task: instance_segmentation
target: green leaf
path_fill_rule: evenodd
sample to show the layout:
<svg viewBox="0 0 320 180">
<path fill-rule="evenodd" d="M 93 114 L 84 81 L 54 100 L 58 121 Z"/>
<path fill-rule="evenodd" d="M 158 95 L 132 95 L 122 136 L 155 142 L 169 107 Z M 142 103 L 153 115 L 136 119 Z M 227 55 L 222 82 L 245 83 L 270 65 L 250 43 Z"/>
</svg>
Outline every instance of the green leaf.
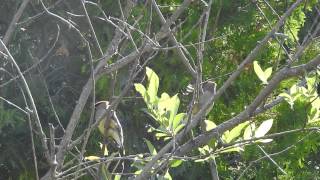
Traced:
<svg viewBox="0 0 320 180">
<path fill-rule="evenodd" d="M 291 95 L 297 93 L 298 89 L 297 85 L 295 84 L 291 86 L 289 91 Z"/>
<path fill-rule="evenodd" d="M 261 125 L 259 126 L 255 132 L 255 137 L 260 138 L 258 137 L 263 137 L 271 128 L 273 123 L 273 119 L 271 119 L 263 121 Z"/>
<path fill-rule="evenodd" d="M 198 152 L 199 151 L 201 155 L 205 155 L 209 154 L 209 153 L 211 149 L 208 145 L 204 145 L 206 146 L 200 147 L 198 148 Z"/>
<path fill-rule="evenodd" d="M 228 136 L 227 136 L 225 141 L 226 143 L 230 143 L 233 140 L 239 136 L 240 136 L 241 132 L 243 129 L 244 128 L 248 125 L 249 122 L 245 122 L 243 123 L 242 123 L 238 125 L 229 132 Z"/>
<path fill-rule="evenodd" d="M 229 148 L 220 152 L 221 153 L 225 153 L 234 152 L 238 152 L 243 151 L 243 149 L 239 147 L 232 147 L 234 148 Z"/>
<path fill-rule="evenodd" d="M 254 70 L 259 79 L 264 83 L 267 83 L 267 81 L 265 77 L 264 73 L 257 61 L 254 61 L 253 66 L 254 64 Z"/>
<path fill-rule="evenodd" d="M 157 119 L 154 114 L 150 112 L 151 111 L 145 108 L 142 108 L 141 111 L 142 111 L 151 117 L 155 120 L 157 120 Z"/>
<path fill-rule="evenodd" d="M 290 100 L 293 99 L 291 95 L 287 93 L 283 92 L 285 93 L 280 93 L 279 96 L 283 97 Z"/>
<path fill-rule="evenodd" d="M 99 142 L 99 146 L 102 151 L 103 151 L 103 155 L 106 156 L 109 154 L 109 150 L 108 152 L 107 146 L 103 146 L 105 145 Z M 103 148 L 104 148 L 104 149 L 103 150 Z"/>
<path fill-rule="evenodd" d="M 157 179 L 166 180 L 172 180 L 172 178 L 170 174 L 169 175 L 169 171 L 168 169 L 166 173 L 162 178 L 161 176 Z"/>
<path fill-rule="evenodd" d="M 302 93 L 304 95 L 306 95 L 308 91 L 305 87 L 301 86 L 299 88 L 298 86 L 298 91 Z"/>
<path fill-rule="evenodd" d="M 186 114 L 187 113 L 181 113 L 177 114 L 174 118 L 172 126 L 174 130 L 178 127 L 179 124 L 180 126 L 181 121 L 185 118 Z"/>
<path fill-rule="evenodd" d="M 284 97 L 284 98 L 290 106 L 292 110 L 293 108 L 294 102 L 294 98 L 290 95 L 287 93 L 280 93 L 279 95 L 280 97 Z"/>
<path fill-rule="evenodd" d="M 170 98 L 169 94 L 163 93 L 158 103 L 158 110 L 160 115 L 165 117 L 169 121 L 165 122 L 161 122 L 169 129 L 172 129 L 174 119 L 178 111 L 180 101 L 177 95 L 174 96 Z"/>
<path fill-rule="evenodd" d="M 155 133 L 156 138 L 159 139 L 163 137 L 167 137 L 170 135 L 166 133 Z"/>
<path fill-rule="evenodd" d="M 100 161 L 100 157 L 96 156 L 87 156 L 83 159 L 91 161 L 95 161 L 99 162 Z"/>
<path fill-rule="evenodd" d="M 162 93 L 161 97 L 158 102 L 158 109 L 157 109 L 160 116 L 164 116 L 163 115 L 169 119 L 170 115 L 166 113 L 170 112 L 169 111 L 171 105 L 169 104 L 171 104 L 171 100 L 170 96 L 166 93 Z"/>
<path fill-rule="evenodd" d="M 152 155 L 156 155 L 157 153 L 156 149 L 155 148 L 150 141 L 144 138 L 145 141 L 148 147 L 149 151 Z"/>
<path fill-rule="evenodd" d="M 163 92 L 165 93 L 162 93 L 159 101 L 163 101 L 170 98 L 170 97 L 167 93 Z"/>
<path fill-rule="evenodd" d="M 317 119 L 310 119 L 312 120 L 308 121 L 308 124 L 315 123 L 316 123 L 320 122 L 320 118 L 315 118 Z"/>
<path fill-rule="evenodd" d="M 179 126 L 174 129 L 174 134 L 176 134 L 186 125 L 182 124 L 179 124 L 181 125 L 177 125 Z"/>
<path fill-rule="evenodd" d="M 227 142 L 225 141 L 229 138 L 227 138 L 229 135 L 230 131 L 228 130 L 224 132 L 221 137 L 221 140 L 223 140 L 223 142 Z"/>
<path fill-rule="evenodd" d="M 213 122 L 209 120 L 204 120 L 205 126 L 206 124 L 205 130 L 208 131 L 209 131 L 215 128 L 217 125 Z"/>
<path fill-rule="evenodd" d="M 133 173 L 136 174 L 138 175 L 141 174 L 142 170 L 142 167 L 141 170 L 138 170 Z"/>
<path fill-rule="evenodd" d="M 306 77 L 307 85 L 307 89 L 310 91 L 314 89 L 314 85 L 316 81 L 316 76 L 312 76 L 314 77 Z"/>
<path fill-rule="evenodd" d="M 251 139 L 253 136 L 254 138 L 255 124 L 255 123 L 252 123 L 248 125 L 245 130 L 244 133 L 243 137 L 245 141 L 246 140 Z"/>
<path fill-rule="evenodd" d="M 264 73 L 267 80 L 271 75 L 272 73 L 272 67 L 270 67 L 268 68 L 264 71 Z"/>
<path fill-rule="evenodd" d="M 169 132 L 167 130 L 162 127 L 160 127 L 154 130 L 157 132 L 163 133 L 167 134 Z"/>
<path fill-rule="evenodd" d="M 170 163 L 170 167 L 177 167 L 181 165 L 183 161 L 181 160 L 172 160 Z"/>
<path fill-rule="evenodd" d="M 159 83 L 159 79 L 157 75 L 153 70 L 148 67 L 146 67 L 146 74 L 148 78 L 148 86 L 147 90 L 148 94 L 150 97 L 150 102 L 153 103 L 157 100 L 157 95 Z"/>
<path fill-rule="evenodd" d="M 147 93 L 145 87 L 140 83 L 135 83 L 134 85 L 137 92 L 141 93 L 140 94 L 143 98 L 146 104 L 147 103 L 148 103 L 147 97 Z"/>
<path fill-rule="evenodd" d="M 320 98 L 317 98 L 313 100 L 312 104 L 311 104 L 313 108 L 318 109 L 316 110 L 320 109 Z"/>
<path fill-rule="evenodd" d="M 260 139 L 262 140 L 258 140 L 255 142 L 268 143 L 272 141 L 274 140 L 272 139 Z"/>
<path fill-rule="evenodd" d="M 196 161 L 193 161 L 197 163 L 198 161 L 198 163 L 207 162 L 210 158 L 211 157 L 206 157 L 206 158 L 194 160 Z"/>
<path fill-rule="evenodd" d="M 267 70 L 263 71 L 257 61 L 254 61 L 253 66 L 254 64 L 254 70 L 258 77 L 263 83 L 264 84 L 268 84 L 267 80 L 270 76 L 272 73 L 272 69 L 271 67 L 266 69 Z"/>
<path fill-rule="evenodd" d="M 216 138 L 212 138 L 211 141 L 210 139 L 208 143 L 207 143 L 210 148 L 216 148 L 218 144 L 218 142 Z M 222 138 L 222 140 L 223 140 L 223 139 Z"/>
<path fill-rule="evenodd" d="M 115 175 L 114 178 L 114 180 L 120 180 L 121 179 L 121 175 Z"/>
<path fill-rule="evenodd" d="M 169 112 L 170 110 L 169 126 L 170 127 L 172 127 L 174 119 L 178 111 L 179 105 L 180 105 L 180 101 L 177 94 L 173 96 L 170 101 L 171 101 L 170 105 L 169 108 L 170 106 Z"/>
</svg>

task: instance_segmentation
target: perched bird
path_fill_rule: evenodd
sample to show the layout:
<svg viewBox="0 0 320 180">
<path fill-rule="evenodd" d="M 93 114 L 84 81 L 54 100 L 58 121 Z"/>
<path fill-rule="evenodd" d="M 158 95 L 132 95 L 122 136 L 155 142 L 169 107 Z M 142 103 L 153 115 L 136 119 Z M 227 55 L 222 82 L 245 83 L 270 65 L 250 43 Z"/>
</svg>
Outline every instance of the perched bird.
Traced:
<svg viewBox="0 0 320 180">
<path fill-rule="evenodd" d="M 216 92 L 216 83 L 212 81 L 207 81 L 202 84 L 202 88 L 200 89 L 200 93 L 198 101 L 193 105 L 192 111 L 192 115 L 196 115 L 206 104 L 210 99 Z M 208 109 L 207 109 L 205 114 L 204 114 L 202 119 L 200 122 L 200 126 L 202 131 L 205 132 L 206 126 L 206 122 L 205 124 L 204 117 L 210 112 L 213 107 L 214 104 L 212 103 Z"/>
<path fill-rule="evenodd" d="M 111 145 L 117 144 L 115 145 L 119 148 L 123 148 L 123 132 L 122 127 L 118 118 L 115 111 L 111 111 L 111 115 L 109 117 L 107 113 L 110 106 L 108 101 L 100 101 L 95 104 L 95 121 L 99 123 L 98 128 L 107 144 L 111 143 Z"/>
<path fill-rule="evenodd" d="M 212 81 L 207 81 L 202 84 L 202 89 L 200 91 L 200 96 L 198 102 L 195 104 L 194 105 L 192 109 L 192 114 L 194 115 L 198 113 L 200 109 L 202 109 L 209 100 L 216 92 L 216 83 Z M 206 111 L 206 115 L 210 112 L 213 106 L 213 103 Z"/>
</svg>

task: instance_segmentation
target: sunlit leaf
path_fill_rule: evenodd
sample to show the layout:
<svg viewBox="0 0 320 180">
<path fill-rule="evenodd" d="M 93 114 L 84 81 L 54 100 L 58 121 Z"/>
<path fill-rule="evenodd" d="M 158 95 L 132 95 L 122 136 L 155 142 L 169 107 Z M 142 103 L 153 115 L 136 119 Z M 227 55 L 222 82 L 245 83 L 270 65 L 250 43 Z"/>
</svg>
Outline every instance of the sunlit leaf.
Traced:
<svg viewBox="0 0 320 180">
<path fill-rule="evenodd" d="M 118 174 L 114 176 L 114 180 L 120 180 L 121 179 L 121 175 L 118 175 Z"/>
<path fill-rule="evenodd" d="M 143 169 L 139 170 L 138 170 L 133 173 L 136 174 L 138 175 L 141 174 L 142 170 Z"/>
<path fill-rule="evenodd" d="M 170 96 L 166 93 L 164 93 L 166 92 L 162 93 L 160 98 L 159 101 L 163 101 L 170 98 Z"/>
<path fill-rule="evenodd" d="M 234 152 L 238 152 L 243 151 L 243 149 L 239 147 L 232 147 L 234 148 L 229 148 L 225 150 L 221 151 L 221 153 L 225 153 Z"/>
<path fill-rule="evenodd" d="M 205 126 L 206 126 L 205 129 L 207 131 L 209 131 L 215 128 L 217 125 L 213 122 L 209 120 L 204 120 Z"/>
<path fill-rule="evenodd" d="M 267 80 L 271 75 L 272 73 L 272 67 L 270 67 L 268 68 L 264 71 L 264 73 Z"/>
<path fill-rule="evenodd" d="M 170 117 L 170 112 L 171 100 L 170 96 L 166 93 L 162 93 L 161 97 L 158 102 L 158 111 L 159 115 L 163 115 L 167 118 L 169 119 Z"/>
<path fill-rule="evenodd" d="M 259 126 L 255 132 L 255 137 L 259 138 L 260 137 L 264 136 L 271 128 L 273 123 L 273 119 L 271 119 L 263 121 L 261 125 Z"/>
<path fill-rule="evenodd" d="M 310 92 L 311 91 L 314 89 L 314 85 L 316 81 L 316 76 L 311 76 L 313 77 L 306 77 L 307 84 L 307 88 Z"/>
<path fill-rule="evenodd" d="M 98 161 L 99 162 L 100 161 L 100 157 L 96 156 L 87 156 L 83 159 L 91 161 Z"/>
<path fill-rule="evenodd" d="M 155 120 L 157 120 L 156 116 L 151 112 L 147 109 L 145 108 L 140 109 L 145 113 L 151 117 Z"/>
<path fill-rule="evenodd" d="M 167 134 L 168 132 L 168 131 L 160 126 L 161 127 L 155 128 L 155 131 L 159 133 L 160 131 L 160 133 L 164 133 Z"/>
<path fill-rule="evenodd" d="M 313 108 L 318 109 L 320 108 L 320 98 L 317 97 L 317 98 L 313 100 L 312 105 Z"/>
<path fill-rule="evenodd" d="M 317 119 L 313 119 L 307 122 L 310 124 L 312 123 L 316 123 L 320 122 L 320 118 L 315 118 Z"/>
<path fill-rule="evenodd" d="M 284 97 L 284 98 L 290 106 L 292 110 L 293 108 L 294 102 L 294 98 L 290 95 L 287 93 L 280 93 L 279 95 L 280 97 Z"/>
<path fill-rule="evenodd" d="M 255 61 L 253 62 L 254 68 L 254 70 L 259 79 L 264 83 L 262 84 L 268 84 L 267 80 L 270 76 L 272 74 L 272 70 L 271 66 L 270 68 L 267 68 L 267 70 L 263 71 L 257 61 Z"/>
<path fill-rule="evenodd" d="M 201 155 L 207 155 L 209 152 L 211 148 L 207 145 L 206 145 L 202 147 L 199 147 L 198 150 L 199 151 Z"/>
<path fill-rule="evenodd" d="M 176 134 L 186 125 L 183 124 L 181 124 L 177 126 L 174 130 L 174 134 Z"/>
<path fill-rule="evenodd" d="M 308 90 L 304 87 L 303 86 L 299 86 L 298 88 L 300 93 L 301 92 L 303 93 L 301 94 L 306 94 Z"/>
<path fill-rule="evenodd" d="M 248 125 L 245 130 L 244 133 L 243 137 L 245 141 L 246 140 L 251 139 L 254 135 L 255 127 L 255 123 L 252 123 Z"/>
<path fill-rule="evenodd" d="M 148 67 L 146 67 L 146 74 L 148 78 L 148 86 L 147 90 L 148 94 L 150 97 L 150 102 L 152 103 L 156 101 L 157 97 L 158 88 L 159 84 L 159 79 L 157 75 L 153 70 Z"/>
<path fill-rule="evenodd" d="M 293 94 L 297 93 L 298 89 L 297 85 L 295 83 L 292 87 L 291 85 L 289 92 L 290 90 L 290 94 Z"/>
<path fill-rule="evenodd" d="M 143 98 L 146 103 L 148 102 L 147 97 L 147 93 L 145 88 L 142 84 L 138 83 L 135 83 L 134 85 L 137 92 L 141 93 L 140 94 Z"/>
<path fill-rule="evenodd" d="M 320 106 L 319 108 L 320 103 L 320 99 L 318 97 L 312 104 L 312 106 L 309 112 L 308 117 L 308 123 L 313 123 L 317 121 L 318 121 L 318 120 L 320 116 Z"/>
<path fill-rule="evenodd" d="M 106 156 L 110 153 L 109 152 L 107 148 L 107 146 L 103 146 L 105 145 L 99 142 L 100 149 L 103 151 L 103 155 Z M 103 148 L 104 148 L 104 149 L 103 150 Z"/>
<path fill-rule="evenodd" d="M 177 167 L 181 165 L 183 161 L 182 160 L 176 159 L 177 160 L 172 160 L 170 163 L 170 167 Z"/>
<path fill-rule="evenodd" d="M 287 99 L 292 99 L 291 95 L 287 93 L 281 93 L 278 95 Z"/>
<path fill-rule="evenodd" d="M 174 130 L 175 129 L 177 128 L 177 127 L 185 117 L 186 115 L 186 113 L 181 113 L 177 114 L 174 118 L 172 126 Z"/>
<path fill-rule="evenodd" d="M 317 112 L 320 110 L 317 109 L 312 107 L 309 112 L 308 117 L 311 119 L 317 118 L 316 115 L 317 117 Z"/>
<path fill-rule="evenodd" d="M 263 139 L 255 141 L 257 142 L 264 143 L 268 143 L 274 140 L 272 139 Z"/>
<path fill-rule="evenodd" d="M 230 131 L 228 130 L 227 130 L 222 134 L 221 139 L 224 141 L 222 142 L 227 142 L 225 141 L 229 138 L 227 138 L 229 135 Z"/>
<path fill-rule="evenodd" d="M 243 123 L 242 123 L 238 125 L 229 132 L 228 136 L 227 136 L 225 141 L 226 143 L 230 143 L 233 140 L 239 136 L 240 136 L 241 132 L 243 129 L 244 128 L 248 125 L 249 122 L 245 122 Z"/>
<path fill-rule="evenodd" d="M 156 133 L 155 135 L 157 139 L 158 139 L 169 136 L 167 133 Z"/>
<path fill-rule="evenodd" d="M 179 105 L 180 105 L 180 101 L 177 94 L 175 95 L 171 98 L 171 102 L 169 111 L 170 111 L 169 127 L 172 127 L 174 119 L 178 111 Z"/>
<path fill-rule="evenodd" d="M 172 180 L 172 178 L 170 174 L 169 175 L 169 170 L 167 170 L 166 174 L 162 177 L 164 178 L 159 178 L 157 179 L 168 180 Z"/>
<path fill-rule="evenodd" d="M 199 163 L 203 162 L 206 162 L 211 159 L 209 158 L 211 157 L 205 157 L 207 158 L 199 159 L 198 159 L 193 162 L 199 162 L 197 163 L 201 162 Z"/>
</svg>

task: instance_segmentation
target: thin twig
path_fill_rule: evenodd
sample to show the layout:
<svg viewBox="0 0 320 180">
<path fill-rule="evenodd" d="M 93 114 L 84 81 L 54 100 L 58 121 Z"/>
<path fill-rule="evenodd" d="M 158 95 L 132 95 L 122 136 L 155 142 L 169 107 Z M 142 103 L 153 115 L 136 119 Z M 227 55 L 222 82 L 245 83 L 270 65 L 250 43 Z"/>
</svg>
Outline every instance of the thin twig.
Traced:
<svg viewBox="0 0 320 180">
<path fill-rule="evenodd" d="M 47 144 L 46 136 L 42 128 L 42 126 L 38 115 L 37 108 L 34 101 L 33 97 L 27 82 L 18 65 L 7 48 L 3 41 L 0 38 L 0 43 L 3 50 L 4 48 L 5 53 L 8 55 L 9 59 L 12 63 L 16 69 L 21 79 L 23 85 L 26 90 L 30 103 L 31 103 L 32 113 L 35 119 L 35 122 L 37 130 L 37 131 L 41 132 L 39 134 L 42 147 L 43 147 L 45 156 L 48 161 L 50 162 L 49 150 Z"/>
</svg>

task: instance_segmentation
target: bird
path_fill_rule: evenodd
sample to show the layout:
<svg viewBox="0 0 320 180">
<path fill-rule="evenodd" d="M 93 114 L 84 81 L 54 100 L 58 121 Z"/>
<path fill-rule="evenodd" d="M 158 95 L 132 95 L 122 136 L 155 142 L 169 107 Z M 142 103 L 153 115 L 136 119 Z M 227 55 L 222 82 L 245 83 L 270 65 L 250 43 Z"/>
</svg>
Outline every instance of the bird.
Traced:
<svg viewBox="0 0 320 180">
<path fill-rule="evenodd" d="M 206 104 L 209 100 L 216 92 L 216 83 L 213 81 L 207 81 L 202 84 L 202 89 L 201 87 L 199 98 L 197 102 L 194 105 L 192 109 L 192 114 L 194 115 L 198 113 Z M 212 104 L 206 111 L 206 115 L 210 112 L 213 107 L 214 104 L 212 102 Z"/>
<path fill-rule="evenodd" d="M 196 115 L 200 110 L 204 108 L 204 107 L 215 93 L 216 93 L 216 85 L 217 87 L 216 82 L 208 80 L 210 81 L 206 81 L 200 85 L 203 85 L 201 86 L 199 98 L 193 106 L 192 109 L 192 115 Z M 209 114 L 209 113 L 213 107 L 214 103 L 212 103 L 209 108 L 206 109 L 205 113 L 202 117 L 200 123 L 200 127 L 202 132 L 205 132 L 206 130 L 206 124 L 204 120 L 205 116 Z"/>
<path fill-rule="evenodd" d="M 101 134 L 103 135 L 105 143 L 107 144 L 116 145 L 118 149 L 119 148 L 123 148 L 124 139 L 123 134 L 123 130 L 120 122 L 114 110 L 111 110 L 111 114 L 112 115 L 108 116 L 108 112 L 110 107 L 109 101 L 100 101 L 95 104 L 95 121 L 99 123 L 98 128 Z"/>
</svg>

